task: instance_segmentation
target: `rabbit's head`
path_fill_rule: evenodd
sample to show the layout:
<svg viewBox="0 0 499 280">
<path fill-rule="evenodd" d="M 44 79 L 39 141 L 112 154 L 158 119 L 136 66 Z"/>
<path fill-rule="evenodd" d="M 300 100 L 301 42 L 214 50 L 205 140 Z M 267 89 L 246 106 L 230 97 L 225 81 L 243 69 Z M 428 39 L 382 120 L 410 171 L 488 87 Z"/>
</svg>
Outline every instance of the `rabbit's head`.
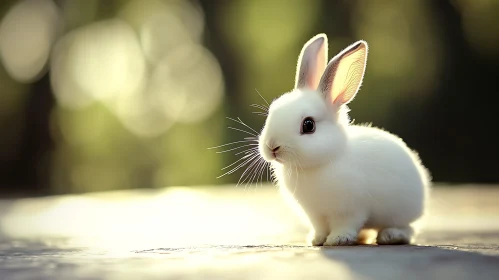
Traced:
<svg viewBox="0 0 499 280">
<path fill-rule="evenodd" d="M 341 155 L 347 144 L 347 137 L 345 130 L 349 124 L 347 104 L 354 98 L 359 89 L 363 79 L 367 60 L 368 46 L 365 41 L 359 41 L 346 48 L 327 63 L 327 37 L 323 34 L 319 34 L 308 41 L 304 46 L 299 57 L 295 80 L 295 87 L 291 92 L 283 94 L 271 104 L 265 124 L 259 139 L 259 152 L 267 162 L 296 166 L 298 168 L 306 168 L 324 164 Z"/>
</svg>

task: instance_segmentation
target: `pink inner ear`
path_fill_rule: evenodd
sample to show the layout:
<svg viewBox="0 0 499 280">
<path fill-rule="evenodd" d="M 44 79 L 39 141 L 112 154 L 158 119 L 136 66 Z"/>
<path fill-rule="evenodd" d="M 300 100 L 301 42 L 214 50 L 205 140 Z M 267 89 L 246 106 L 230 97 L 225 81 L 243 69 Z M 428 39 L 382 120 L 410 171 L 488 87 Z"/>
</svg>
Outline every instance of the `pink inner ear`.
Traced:
<svg viewBox="0 0 499 280">
<path fill-rule="evenodd" d="M 345 103 L 344 96 L 345 96 L 344 92 L 342 92 L 338 94 L 334 100 L 333 103 L 338 105 L 339 106 Z"/>
<path fill-rule="evenodd" d="M 352 45 L 351 47 L 346 49 L 338 55 L 330 62 L 321 81 L 321 89 L 326 95 L 328 100 L 336 106 L 340 106 L 349 103 L 355 96 L 362 82 L 364 74 L 367 57 L 367 44 L 362 42 Z"/>
</svg>

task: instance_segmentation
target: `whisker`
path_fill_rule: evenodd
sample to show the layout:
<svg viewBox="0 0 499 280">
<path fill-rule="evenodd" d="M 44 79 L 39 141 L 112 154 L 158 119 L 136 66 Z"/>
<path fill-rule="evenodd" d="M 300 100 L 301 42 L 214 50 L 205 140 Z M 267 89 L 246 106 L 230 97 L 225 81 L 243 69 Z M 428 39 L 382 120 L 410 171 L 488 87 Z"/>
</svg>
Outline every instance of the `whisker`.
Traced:
<svg viewBox="0 0 499 280">
<path fill-rule="evenodd" d="M 256 173 L 255 172 L 257 168 L 260 161 L 261 160 L 255 160 L 255 161 L 249 171 L 247 178 L 250 179 L 246 182 L 245 186 L 245 190 L 247 187 L 249 183 L 250 188 L 254 178 Z"/>
<path fill-rule="evenodd" d="M 251 139 L 250 138 L 252 137 L 248 137 L 248 140 L 247 138 L 243 138 L 246 140 L 236 141 L 229 143 L 213 147 L 207 148 L 208 149 L 213 149 L 220 148 L 226 146 L 233 145 L 233 144 L 249 142 L 253 141 L 258 142 L 257 140 Z"/>
<path fill-rule="evenodd" d="M 246 144 L 248 145 L 244 145 L 237 147 L 222 151 L 218 151 L 215 153 L 224 153 L 228 152 L 242 148 L 252 146 L 258 146 L 258 144 Z"/>
<path fill-rule="evenodd" d="M 240 155 L 238 154 L 247 153 L 245 154 L 249 153 L 256 152 L 258 151 L 258 147 L 254 147 L 256 148 L 251 148 L 237 153 L 234 155 Z"/>
<path fill-rule="evenodd" d="M 257 134 L 256 138 L 257 137 L 259 136 L 259 132 L 258 132 L 254 129 L 245 123 L 238 117 L 237 119 L 241 122 L 240 123 L 247 127 Z"/>
<path fill-rule="evenodd" d="M 254 173 L 254 175 L 251 180 L 250 185 L 250 187 L 252 183 L 255 182 L 255 187 L 259 186 L 258 185 L 258 180 L 261 167 L 262 166 L 264 162 L 262 158 L 260 157 L 256 166 L 253 173 Z"/>
<path fill-rule="evenodd" d="M 263 186 L 263 175 L 267 164 L 262 158 L 262 163 L 261 167 L 259 171 L 259 175 L 258 178 L 256 187 L 257 186 L 258 188 L 258 180 L 260 183 L 260 188 L 264 187 Z"/>
<path fill-rule="evenodd" d="M 226 150 L 218 151 L 215 153 L 225 153 L 233 151 L 236 151 L 235 155 L 241 155 L 243 156 L 230 164 L 222 168 L 225 173 L 217 177 L 218 178 L 231 174 L 245 167 L 237 182 L 236 187 L 245 184 L 245 188 L 255 183 L 256 187 L 259 183 L 263 185 L 263 175 L 265 170 L 268 166 L 265 160 L 261 156 L 259 152 L 259 139 L 260 133 L 242 121 L 239 117 L 235 118 L 225 117 L 228 119 L 245 127 L 241 128 L 230 126 L 227 128 L 250 135 L 242 139 L 245 139 L 213 147 L 207 149 L 214 149 L 226 147 Z M 268 108 L 264 105 L 253 104 L 252 106 L 263 111 L 261 112 L 254 112 L 263 116 L 267 115 Z M 267 177 L 269 177 L 269 171 L 267 168 Z M 263 96 L 259 95 L 265 100 Z"/>
<path fill-rule="evenodd" d="M 243 178 L 245 174 L 247 174 L 248 171 L 251 170 L 254 165 L 257 161 L 256 158 L 260 155 L 256 154 L 258 155 L 253 155 L 255 156 L 251 158 L 251 163 L 246 169 L 240 177 L 240 178 L 237 184 L 235 185 L 237 186 L 241 185 L 240 184 L 241 179 Z M 247 178 L 243 180 L 243 184 L 244 182 L 248 177 L 248 176 L 245 177 Z"/>
<path fill-rule="evenodd" d="M 262 112 L 258 112 L 256 111 L 251 113 L 262 116 L 268 116 L 268 113 Z"/>
<path fill-rule="evenodd" d="M 221 170 L 224 170 L 230 167 L 243 160 L 246 159 L 252 155 L 253 154 L 248 154 L 244 156 L 237 160 L 233 163 L 225 167 L 221 168 Z"/>
<path fill-rule="evenodd" d="M 265 173 L 266 168 L 267 170 L 267 162 L 264 161 L 264 162 L 261 168 L 260 173 L 259 180 L 260 178 L 260 187 L 263 187 L 263 176 Z"/>
<path fill-rule="evenodd" d="M 269 103 L 267 101 L 259 92 L 255 87 L 255 90 L 264 101 L 267 105 L 269 107 L 270 107 Z"/>
<path fill-rule="evenodd" d="M 216 178 L 220 178 L 226 175 L 231 174 L 236 171 L 243 166 L 247 164 L 253 160 L 254 158 L 258 156 L 259 155 L 253 155 L 251 158 L 251 156 L 242 163 L 240 163 L 240 164 L 229 171 L 228 171 L 222 175 Z"/>
<path fill-rule="evenodd" d="M 229 117 L 225 117 L 230 120 L 231 120 L 248 128 L 257 134 L 259 133 L 251 127 L 245 123 L 238 117 L 237 120 Z M 255 134 L 254 136 L 256 136 Z"/>
<path fill-rule="evenodd" d="M 264 159 L 260 157 L 259 162 L 257 169 L 255 173 L 255 188 L 258 187 L 258 183 L 260 179 L 262 171 L 263 171 L 263 167 L 264 167 L 266 162 L 265 161 Z"/>
<path fill-rule="evenodd" d="M 270 182 L 269 175 L 270 163 L 268 163 L 267 171 L 266 174 L 267 172 L 266 177 L 267 175 L 266 179 L 267 177 L 267 182 Z"/>
<path fill-rule="evenodd" d="M 260 109 L 263 111 L 268 111 L 268 108 L 266 106 L 258 104 L 251 104 L 250 106 L 255 108 Z"/>
<path fill-rule="evenodd" d="M 232 127 L 227 127 L 230 129 L 231 129 L 242 132 L 246 133 L 255 137 L 256 137 L 256 135 L 250 132 L 240 129 Z"/>
</svg>

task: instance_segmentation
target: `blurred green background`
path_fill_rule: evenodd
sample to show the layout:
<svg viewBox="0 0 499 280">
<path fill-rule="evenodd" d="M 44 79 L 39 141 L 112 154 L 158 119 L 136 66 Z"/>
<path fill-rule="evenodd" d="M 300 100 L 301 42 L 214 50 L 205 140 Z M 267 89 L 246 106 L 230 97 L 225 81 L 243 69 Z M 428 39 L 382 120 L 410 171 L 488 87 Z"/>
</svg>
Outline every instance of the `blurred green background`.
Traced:
<svg viewBox="0 0 499 280">
<path fill-rule="evenodd" d="M 244 138 L 245 134 L 227 129 L 230 124 L 226 117 L 239 117 L 258 131 L 265 119 L 255 114 L 249 104 L 262 102 L 255 89 L 269 100 L 292 89 L 297 58 L 303 44 L 319 32 L 329 36 L 329 57 L 356 40 L 363 39 L 371 44 L 366 77 L 359 95 L 351 105 L 351 116 L 358 122 L 371 122 L 403 137 L 410 147 L 418 151 L 437 182 L 499 182 L 498 162 L 497 107 L 493 99 L 498 91 L 499 63 L 499 1 L 495 0 L 348 0 L 233 0 L 229 1 L 145 0 L 1 0 L 0 6 L 0 196 L 57 194 L 137 188 L 155 188 L 176 185 L 192 186 L 236 183 L 242 171 L 217 179 L 221 169 L 239 157 L 230 153 L 218 154 L 206 148 Z"/>
</svg>

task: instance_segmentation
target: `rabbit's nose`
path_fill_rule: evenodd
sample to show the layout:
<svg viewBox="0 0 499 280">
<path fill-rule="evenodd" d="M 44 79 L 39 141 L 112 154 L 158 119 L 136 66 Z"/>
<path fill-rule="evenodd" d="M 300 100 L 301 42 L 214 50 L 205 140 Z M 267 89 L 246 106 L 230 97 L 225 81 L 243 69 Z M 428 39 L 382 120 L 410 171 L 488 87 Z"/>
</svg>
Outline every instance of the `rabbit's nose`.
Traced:
<svg viewBox="0 0 499 280">
<path fill-rule="evenodd" d="M 274 141 L 273 141 L 266 143 L 266 145 L 270 151 L 274 153 L 278 151 L 280 148 L 280 146 L 277 146 Z"/>
<path fill-rule="evenodd" d="M 277 144 L 275 141 L 271 140 L 266 143 L 267 148 L 268 148 L 274 157 L 276 157 L 276 153 L 280 150 L 281 147 L 278 145 Z"/>
</svg>

